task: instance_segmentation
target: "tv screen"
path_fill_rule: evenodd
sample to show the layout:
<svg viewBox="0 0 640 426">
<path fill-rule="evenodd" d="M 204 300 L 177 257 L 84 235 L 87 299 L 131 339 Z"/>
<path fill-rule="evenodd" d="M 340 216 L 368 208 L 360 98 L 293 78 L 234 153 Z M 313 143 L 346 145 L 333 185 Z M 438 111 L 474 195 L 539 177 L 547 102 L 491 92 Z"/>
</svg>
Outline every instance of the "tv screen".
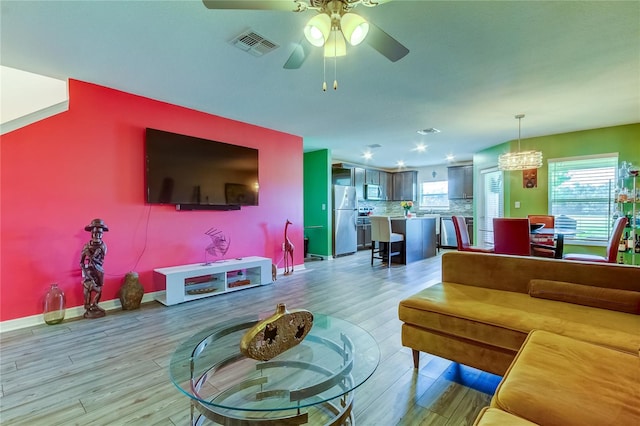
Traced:
<svg viewBox="0 0 640 426">
<path fill-rule="evenodd" d="M 207 206 L 245 206 L 258 205 L 258 149 L 249 148 L 200 138 L 147 128 L 145 145 L 146 165 L 146 202 L 153 204 L 173 204 Z"/>
</svg>

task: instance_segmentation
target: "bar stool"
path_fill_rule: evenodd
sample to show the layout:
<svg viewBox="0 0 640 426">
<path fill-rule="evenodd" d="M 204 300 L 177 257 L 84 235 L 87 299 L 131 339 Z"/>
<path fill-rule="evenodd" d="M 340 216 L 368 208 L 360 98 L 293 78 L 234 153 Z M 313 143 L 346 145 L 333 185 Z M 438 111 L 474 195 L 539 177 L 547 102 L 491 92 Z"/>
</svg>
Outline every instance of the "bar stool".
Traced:
<svg viewBox="0 0 640 426">
<path fill-rule="evenodd" d="M 391 256 L 401 255 L 402 251 L 393 251 L 393 244 L 401 243 L 403 251 L 404 249 L 404 234 L 393 233 L 391 229 L 391 219 L 387 216 L 371 216 L 371 237 L 372 241 L 371 258 L 371 266 L 373 263 L 374 259 L 380 259 L 387 262 L 387 267 L 391 267 Z M 379 247 L 376 249 L 376 244 Z"/>
</svg>

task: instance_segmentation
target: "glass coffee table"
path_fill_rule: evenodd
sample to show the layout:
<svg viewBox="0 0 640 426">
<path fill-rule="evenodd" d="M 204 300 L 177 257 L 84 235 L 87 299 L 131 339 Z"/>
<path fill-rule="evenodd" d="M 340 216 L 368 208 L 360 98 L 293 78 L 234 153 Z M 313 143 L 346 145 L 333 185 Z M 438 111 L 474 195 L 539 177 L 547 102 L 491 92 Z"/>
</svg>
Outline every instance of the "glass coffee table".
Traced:
<svg viewBox="0 0 640 426">
<path fill-rule="evenodd" d="M 170 362 L 170 376 L 176 387 L 191 399 L 191 424 L 200 425 L 209 420 L 215 424 L 268 426 L 313 424 L 332 425 L 355 424 L 352 414 L 353 391 L 373 374 L 379 363 L 380 353 L 376 340 L 362 328 L 341 319 L 314 313 L 313 327 L 301 343 L 267 361 L 261 361 L 245 357 L 240 352 L 240 341 L 245 332 L 262 319 L 258 315 L 235 319 L 213 326 L 194 335 L 178 347 Z"/>
</svg>

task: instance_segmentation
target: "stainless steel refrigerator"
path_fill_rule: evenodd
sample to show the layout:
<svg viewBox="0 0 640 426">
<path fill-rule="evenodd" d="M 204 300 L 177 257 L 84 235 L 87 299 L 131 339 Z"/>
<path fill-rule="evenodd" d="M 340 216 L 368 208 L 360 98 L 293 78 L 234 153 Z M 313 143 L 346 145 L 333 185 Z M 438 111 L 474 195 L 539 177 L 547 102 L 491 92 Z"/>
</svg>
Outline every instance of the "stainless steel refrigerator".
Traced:
<svg viewBox="0 0 640 426">
<path fill-rule="evenodd" d="M 357 235 L 356 231 L 357 211 L 357 207 L 356 188 L 351 186 L 333 185 L 333 253 L 334 257 L 355 253 L 357 250 Z"/>
</svg>

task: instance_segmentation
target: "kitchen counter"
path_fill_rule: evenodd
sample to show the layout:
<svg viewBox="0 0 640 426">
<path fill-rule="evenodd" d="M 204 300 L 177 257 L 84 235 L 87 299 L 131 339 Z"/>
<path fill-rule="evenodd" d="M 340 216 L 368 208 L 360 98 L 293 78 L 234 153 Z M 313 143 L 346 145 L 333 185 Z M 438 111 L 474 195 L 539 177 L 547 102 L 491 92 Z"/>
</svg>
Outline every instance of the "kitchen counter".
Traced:
<svg viewBox="0 0 640 426">
<path fill-rule="evenodd" d="M 436 218 L 432 217 L 414 217 L 410 218 L 400 217 L 391 217 L 392 232 L 404 234 L 405 238 L 405 249 L 400 256 L 393 257 L 391 261 L 396 261 L 405 264 L 436 256 Z"/>
</svg>

